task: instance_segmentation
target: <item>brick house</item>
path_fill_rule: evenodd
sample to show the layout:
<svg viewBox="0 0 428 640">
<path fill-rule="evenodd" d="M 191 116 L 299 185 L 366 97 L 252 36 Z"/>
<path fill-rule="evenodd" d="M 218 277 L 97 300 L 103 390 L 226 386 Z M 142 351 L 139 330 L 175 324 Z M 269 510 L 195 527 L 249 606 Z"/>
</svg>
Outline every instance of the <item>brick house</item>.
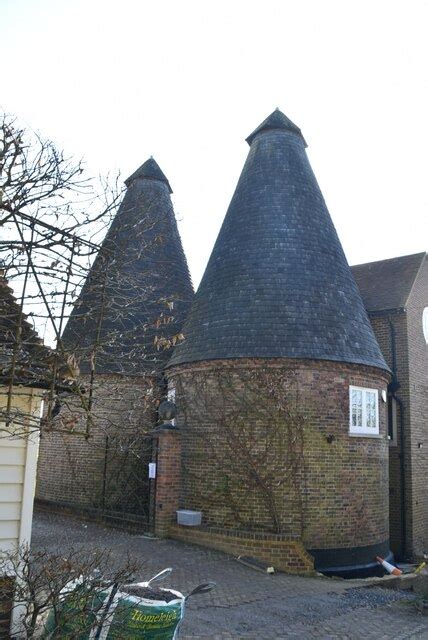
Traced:
<svg viewBox="0 0 428 640">
<path fill-rule="evenodd" d="M 391 548 L 398 557 L 421 557 L 428 549 L 428 494 L 426 490 L 426 480 L 428 473 L 428 264 L 425 252 L 354 266 L 352 271 L 359 288 L 372 325 L 383 354 L 394 376 L 388 388 L 389 475 L 390 479 L 390 532 Z"/>
</svg>

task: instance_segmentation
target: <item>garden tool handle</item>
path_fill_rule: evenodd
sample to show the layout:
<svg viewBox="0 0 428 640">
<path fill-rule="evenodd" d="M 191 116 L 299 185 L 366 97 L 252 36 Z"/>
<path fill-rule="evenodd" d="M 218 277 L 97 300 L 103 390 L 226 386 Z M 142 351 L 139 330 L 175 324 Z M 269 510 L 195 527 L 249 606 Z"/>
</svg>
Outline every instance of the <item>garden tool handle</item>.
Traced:
<svg viewBox="0 0 428 640">
<path fill-rule="evenodd" d="M 128 584 L 124 586 L 127 587 L 137 587 L 144 588 L 149 587 L 151 583 L 157 580 L 161 580 L 165 578 L 169 575 L 170 575 L 173 569 L 171 567 L 165 569 L 158 573 L 154 576 L 148 581 L 147 581 L 136 583 Z"/>
<path fill-rule="evenodd" d="M 162 580 L 168 576 L 170 575 L 173 570 L 171 567 L 170 567 L 163 570 L 154 576 L 148 581 L 147 586 L 148 586 L 153 582 L 157 580 Z"/>
<path fill-rule="evenodd" d="M 200 594 L 202 593 L 206 593 L 210 591 L 216 587 L 216 583 L 214 582 L 210 582 L 208 583 L 204 583 L 199 585 L 193 589 L 190 593 L 185 596 L 185 600 L 194 595 Z"/>
</svg>

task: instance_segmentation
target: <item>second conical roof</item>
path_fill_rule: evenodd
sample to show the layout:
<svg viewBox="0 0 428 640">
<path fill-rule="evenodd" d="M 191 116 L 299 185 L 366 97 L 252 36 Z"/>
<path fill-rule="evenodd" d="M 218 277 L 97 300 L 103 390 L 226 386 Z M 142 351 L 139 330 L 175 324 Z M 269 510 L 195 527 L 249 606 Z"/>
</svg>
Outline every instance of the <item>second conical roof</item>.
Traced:
<svg viewBox="0 0 428 640">
<path fill-rule="evenodd" d="M 277 358 L 284 357 L 341 361 L 370 365 L 387 369 L 336 232 L 306 154 L 304 140 L 299 128 L 277 110 L 249 136 L 250 151 L 183 331 L 185 339 L 174 351 L 168 366 L 206 360 L 244 358 Z"/>
<path fill-rule="evenodd" d="M 166 347 L 179 335 L 193 296 L 193 289 L 170 197 L 171 189 L 167 179 L 154 159 L 151 158 L 126 180 L 127 190 L 72 312 L 63 335 L 64 346 L 78 358 L 82 372 L 88 372 L 95 356 L 97 372 L 135 374 L 161 370 L 170 353 Z"/>
</svg>

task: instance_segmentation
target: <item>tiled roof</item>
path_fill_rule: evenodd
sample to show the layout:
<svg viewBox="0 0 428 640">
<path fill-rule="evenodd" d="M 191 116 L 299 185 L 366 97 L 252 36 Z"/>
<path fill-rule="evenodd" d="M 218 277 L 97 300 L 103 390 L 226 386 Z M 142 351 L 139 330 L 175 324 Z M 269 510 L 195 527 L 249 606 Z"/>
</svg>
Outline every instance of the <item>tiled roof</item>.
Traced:
<svg viewBox="0 0 428 640">
<path fill-rule="evenodd" d="M 183 331 L 185 339 L 175 350 L 168 366 L 197 361 L 250 357 L 273 358 L 283 357 L 331 360 L 365 364 L 387 369 L 339 240 L 307 157 L 303 138 L 297 126 L 290 127 L 283 113 L 274 117 L 288 126 L 266 127 L 266 120 L 250 137 L 250 151 Z"/>
<path fill-rule="evenodd" d="M 151 158 L 126 181 L 128 187 L 124 199 L 110 228 L 64 331 L 63 338 L 67 350 L 73 352 L 80 361 L 80 370 L 84 373 L 90 369 L 90 357 L 96 344 L 96 372 L 101 373 L 138 373 L 160 370 L 170 353 L 162 347 L 162 339 L 167 340 L 179 333 L 193 297 L 193 289 L 171 201 L 169 183 L 155 161 Z"/>
<path fill-rule="evenodd" d="M 12 290 L 5 277 L 0 276 L 0 384 L 9 384 L 13 376 L 13 384 L 23 384 L 27 386 L 46 388 L 50 383 L 50 377 L 52 361 L 52 353 L 43 343 L 27 319 L 26 315 L 21 313 L 21 306 L 17 301 Z"/>
<path fill-rule="evenodd" d="M 352 266 L 351 269 L 368 312 L 372 312 L 405 308 L 412 287 L 426 254 L 421 253 L 404 256 L 368 263 Z"/>
</svg>

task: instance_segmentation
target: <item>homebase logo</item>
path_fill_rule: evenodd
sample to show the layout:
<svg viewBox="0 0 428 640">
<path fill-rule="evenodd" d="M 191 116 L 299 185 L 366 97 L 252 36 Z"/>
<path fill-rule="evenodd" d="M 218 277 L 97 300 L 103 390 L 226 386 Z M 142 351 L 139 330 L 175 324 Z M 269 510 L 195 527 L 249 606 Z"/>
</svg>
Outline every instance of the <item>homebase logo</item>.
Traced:
<svg viewBox="0 0 428 640">
<path fill-rule="evenodd" d="M 170 624 L 178 619 L 178 611 L 163 612 L 155 614 L 149 614 L 143 613 L 137 609 L 132 610 L 132 620 L 139 622 L 151 624 L 156 623 L 161 623 Z"/>
</svg>

